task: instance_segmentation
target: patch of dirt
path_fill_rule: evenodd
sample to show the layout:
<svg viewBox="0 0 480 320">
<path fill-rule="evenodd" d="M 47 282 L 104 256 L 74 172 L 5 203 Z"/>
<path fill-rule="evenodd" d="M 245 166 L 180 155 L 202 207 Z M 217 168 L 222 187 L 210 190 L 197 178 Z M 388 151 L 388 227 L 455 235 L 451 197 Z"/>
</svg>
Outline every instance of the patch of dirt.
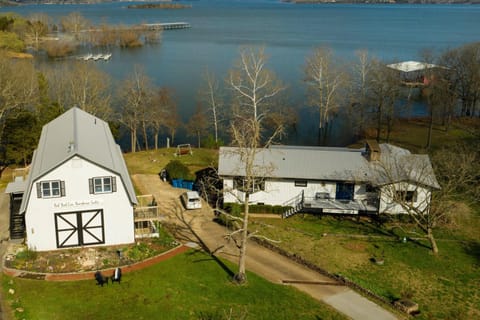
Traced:
<svg viewBox="0 0 480 320">
<path fill-rule="evenodd" d="M 352 242 L 348 242 L 343 245 L 346 249 L 357 252 L 365 252 L 367 247 L 368 246 L 364 243 L 362 242 L 350 241 Z"/>
</svg>

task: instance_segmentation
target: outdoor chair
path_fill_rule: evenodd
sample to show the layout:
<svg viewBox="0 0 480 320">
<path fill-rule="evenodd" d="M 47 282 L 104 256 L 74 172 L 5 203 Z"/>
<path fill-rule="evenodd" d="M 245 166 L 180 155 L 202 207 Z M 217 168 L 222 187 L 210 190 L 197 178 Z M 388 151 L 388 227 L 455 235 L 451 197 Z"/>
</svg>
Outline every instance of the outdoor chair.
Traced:
<svg viewBox="0 0 480 320">
<path fill-rule="evenodd" d="M 97 282 L 97 285 L 99 285 L 103 287 L 104 284 L 108 284 L 108 277 L 106 277 L 99 271 L 97 271 L 94 276 Z"/>
<path fill-rule="evenodd" d="M 120 285 L 122 274 L 121 268 L 117 267 L 114 271 L 112 276 L 111 277 L 112 284 L 114 282 L 118 282 Z"/>
</svg>

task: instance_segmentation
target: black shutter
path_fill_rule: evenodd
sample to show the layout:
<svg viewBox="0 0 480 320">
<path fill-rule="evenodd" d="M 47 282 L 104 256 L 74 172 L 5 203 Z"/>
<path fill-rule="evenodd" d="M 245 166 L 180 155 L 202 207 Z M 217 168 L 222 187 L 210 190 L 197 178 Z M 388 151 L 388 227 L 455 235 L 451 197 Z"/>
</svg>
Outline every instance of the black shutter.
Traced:
<svg viewBox="0 0 480 320">
<path fill-rule="evenodd" d="M 37 198 L 42 198 L 41 185 L 41 184 L 39 181 L 37 184 L 36 182 L 37 194 Z"/>
<path fill-rule="evenodd" d="M 89 179 L 88 182 L 89 180 L 89 192 L 90 194 L 94 194 L 94 188 L 93 179 Z"/>
<path fill-rule="evenodd" d="M 111 176 L 113 177 L 111 177 L 112 188 L 112 192 L 116 192 L 117 190 L 116 181 L 116 177 Z"/>
<path fill-rule="evenodd" d="M 60 192 L 62 197 L 64 197 L 66 195 L 65 190 L 65 181 L 60 181 Z"/>
</svg>

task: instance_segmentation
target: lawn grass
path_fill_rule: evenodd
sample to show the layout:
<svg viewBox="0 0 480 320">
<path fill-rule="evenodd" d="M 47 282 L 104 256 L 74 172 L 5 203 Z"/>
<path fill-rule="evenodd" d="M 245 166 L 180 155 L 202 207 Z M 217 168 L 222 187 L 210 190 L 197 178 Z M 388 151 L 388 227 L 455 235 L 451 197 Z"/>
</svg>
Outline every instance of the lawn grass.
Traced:
<svg viewBox="0 0 480 320">
<path fill-rule="evenodd" d="M 123 154 L 130 174 L 157 174 L 172 160 L 178 160 L 185 164 L 190 169 L 191 173 L 195 173 L 198 170 L 211 166 L 216 166 L 218 162 L 218 150 L 212 149 L 200 149 L 192 148 L 193 154 L 189 154 L 180 156 L 175 156 L 176 148 L 160 148 L 162 149 Z"/>
<path fill-rule="evenodd" d="M 426 146 L 429 125 L 427 118 L 419 118 L 417 119 L 400 119 L 396 120 L 391 133 L 390 143 L 407 149 L 414 153 L 427 153 Z M 480 118 L 466 118 L 464 119 L 455 119 L 447 132 L 444 126 L 436 122 L 433 127 L 432 136 L 431 147 L 429 151 L 433 151 L 441 148 L 445 146 L 451 145 L 461 141 L 468 142 L 478 138 L 478 131 L 476 137 L 474 133 L 480 126 Z M 363 147 L 363 143 L 360 142 L 352 145 L 352 147 Z M 370 134 L 374 140 L 375 133 L 373 129 Z M 382 132 L 382 139 L 386 136 L 386 132 Z"/>
<path fill-rule="evenodd" d="M 3 275 L 2 280 L 3 291 L 14 309 L 19 307 L 23 308 L 24 312 L 16 312 L 16 319 L 186 319 L 227 319 L 226 314 L 233 314 L 232 319 L 243 319 L 242 315 L 247 315 L 246 319 L 346 319 L 334 310 L 291 287 L 271 283 L 253 274 L 248 273 L 248 285 L 238 286 L 231 282 L 232 264 L 222 265 L 204 253 L 192 250 L 142 270 L 126 274 L 122 278 L 122 284 L 112 284 L 102 287 L 95 285 L 94 279 L 74 282 L 54 282 L 13 278 Z M 11 287 L 15 290 L 14 296 L 7 293 Z"/>
<path fill-rule="evenodd" d="M 439 253 L 437 257 L 433 255 L 425 240 L 401 242 L 403 232 L 387 224 L 382 227 L 366 222 L 325 216 L 299 215 L 285 220 L 273 219 L 253 219 L 253 227 L 262 234 L 281 241 L 278 245 L 289 252 L 295 253 L 333 273 L 341 274 L 391 301 L 404 297 L 410 298 L 419 304 L 421 312 L 417 319 L 480 319 L 480 241 L 478 233 L 472 238 L 463 237 L 457 238 L 452 230 L 439 230 L 441 234 L 453 236 L 438 238 Z M 372 262 L 372 258 L 384 258 L 384 265 L 378 265 Z M 407 230 L 415 228 L 404 224 Z M 478 216 L 480 212 L 475 212 L 471 215 Z M 456 231 L 460 236 L 462 231 Z"/>
</svg>

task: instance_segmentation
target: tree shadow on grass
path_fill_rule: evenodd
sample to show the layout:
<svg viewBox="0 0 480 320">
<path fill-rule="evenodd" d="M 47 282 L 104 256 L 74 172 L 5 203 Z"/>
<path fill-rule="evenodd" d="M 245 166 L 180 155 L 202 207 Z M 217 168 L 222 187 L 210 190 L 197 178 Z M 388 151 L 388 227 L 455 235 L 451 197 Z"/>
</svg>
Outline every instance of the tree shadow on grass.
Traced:
<svg viewBox="0 0 480 320">
<path fill-rule="evenodd" d="M 463 244 L 463 249 L 465 252 L 467 254 L 473 257 L 478 261 L 480 261 L 480 242 L 476 241 L 468 241 Z"/>
<path fill-rule="evenodd" d="M 210 254 L 207 259 L 203 252 L 200 252 L 197 250 L 194 251 L 192 251 L 188 254 L 193 255 L 195 255 L 200 253 L 202 254 L 202 258 L 201 258 L 194 260 L 195 263 L 208 262 L 213 260 L 215 262 L 222 268 L 229 277 L 230 280 L 235 274 L 224 262 L 215 255 Z"/>
<path fill-rule="evenodd" d="M 210 259 L 201 259 L 196 261 L 197 262 L 214 260 L 229 276 L 233 277 L 234 273 L 224 262 L 215 255 L 215 253 L 223 248 L 223 245 L 217 248 L 211 249 L 203 240 L 199 234 L 195 231 L 194 226 L 196 216 L 192 216 L 185 213 L 187 212 L 178 206 L 173 206 L 170 211 L 175 214 L 176 220 L 175 226 L 172 230 L 176 239 L 185 242 L 190 242 L 195 244 L 205 252 L 209 255 Z M 199 252 L 197 251 L 192 251 L 191 255 Z"/>
</svg>

